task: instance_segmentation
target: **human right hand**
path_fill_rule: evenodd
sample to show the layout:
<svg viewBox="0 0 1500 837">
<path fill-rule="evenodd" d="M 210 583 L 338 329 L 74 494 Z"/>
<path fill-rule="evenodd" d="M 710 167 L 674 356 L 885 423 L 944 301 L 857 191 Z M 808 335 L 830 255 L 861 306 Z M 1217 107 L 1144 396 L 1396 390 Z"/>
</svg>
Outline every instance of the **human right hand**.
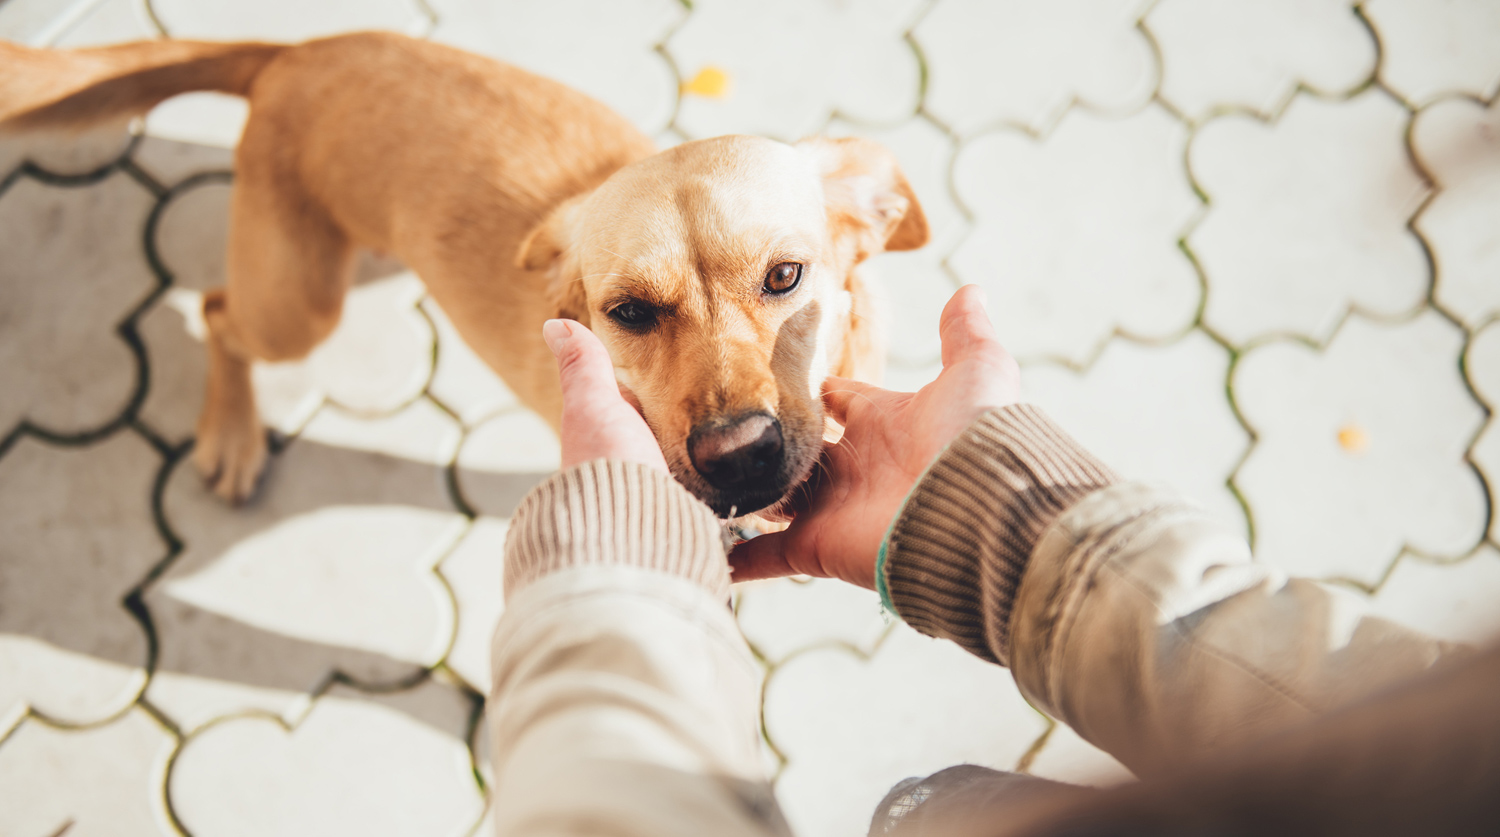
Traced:
<svg viewBox="0 0 1500 837">
<path fill-rule="evenodd" d="M 985 311 L 983 294 L 976 285 L 961 288 L 947 304 L 940 319 L 943 370 L 935 380 L 915 393 L 895 392 L 833 376 L 824 385 L 824 400 L 828 413 L 846 429 L 839 443 L 826 446 L 821 465 L 792 506 L 794 517 L 786 531 L 762 535 L 737 545 L 730 554 L 734 582 L 796 574 L 836 578 L 868 588 L 875 587 L 874 567 L 882 540 L 918 479 L 949 443 L 984 412 L 1019 401 L 1019 367 L 999 342 Z"/>
</svg>

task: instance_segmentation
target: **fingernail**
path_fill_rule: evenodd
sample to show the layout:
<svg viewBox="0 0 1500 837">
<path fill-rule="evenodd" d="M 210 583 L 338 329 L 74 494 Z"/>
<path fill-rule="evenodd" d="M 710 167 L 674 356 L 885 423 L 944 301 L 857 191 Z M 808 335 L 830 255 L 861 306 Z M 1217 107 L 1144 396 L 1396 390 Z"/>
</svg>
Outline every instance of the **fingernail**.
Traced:
<svg viewBox="0 0 1500 837">
<path fill-rule="evenodd" d="M 988 313 L 990 308 L 990 302 L 988 292 L 982 287 L 980 287 L 977 294 L 979 303 L 986 313 Z"/>
<path fill-rule="evenodd" d="M 542 335 L 553 354 L 557 355 L 567 340 L 571 339 L 572 331 L 568 321 L 561 319 L 549 319 L 543 324 Z"/>
</svg>

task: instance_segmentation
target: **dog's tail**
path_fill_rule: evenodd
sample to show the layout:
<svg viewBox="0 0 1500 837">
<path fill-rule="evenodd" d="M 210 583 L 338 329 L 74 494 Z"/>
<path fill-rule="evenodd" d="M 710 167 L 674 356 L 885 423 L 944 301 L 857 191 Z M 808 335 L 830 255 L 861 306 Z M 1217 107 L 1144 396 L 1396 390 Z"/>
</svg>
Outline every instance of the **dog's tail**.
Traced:
<svg viewBox="0 0 1500 837">
<path fill-rule="evenodd" d="M 0 131 L 35 128 L 82 128 L 126 116 L 142 114 L 165 99 L 188 91 L 213 91 L 245 96 L 259 71 L 287 46 L 261 43 L 223 43 L 165 40 L 136 42 L 97 48 L 66 50 L 34 49 L 0 40 Z"/>
</svg>

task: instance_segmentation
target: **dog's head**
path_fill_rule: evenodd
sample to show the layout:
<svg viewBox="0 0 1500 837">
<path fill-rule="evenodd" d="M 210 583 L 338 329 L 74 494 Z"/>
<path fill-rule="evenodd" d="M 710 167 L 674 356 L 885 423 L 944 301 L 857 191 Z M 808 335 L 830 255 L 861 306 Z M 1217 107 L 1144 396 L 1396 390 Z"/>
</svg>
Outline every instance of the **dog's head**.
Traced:
<svg viewBox="0 0 1500 837">
<path fill-rule="evenodd" d="M 824 424 L 820 388 L 828 373 L 849 374 L 856 357 L 856 335 L 869 329 L 858 321 L 856 265 L 874 252 L 919 248 L 929 237 L 925 217 L 892 155 L 873 141 L 814 139 L 791 145 L 754 137 L 730 136 L 684 144 L 619 170 L 601 186 L 558 207 L 523 243 L 519 259 L 526 268 L 550 271 L 549 288 L 560 315 L 584 322 L 598 334 L 613 358 L 622 391 L 637 403 L 659 442 L 675 477 L 720 515 L 747 514 L 777 503 L 809 475 L 821 452 Z"/>
</svg>

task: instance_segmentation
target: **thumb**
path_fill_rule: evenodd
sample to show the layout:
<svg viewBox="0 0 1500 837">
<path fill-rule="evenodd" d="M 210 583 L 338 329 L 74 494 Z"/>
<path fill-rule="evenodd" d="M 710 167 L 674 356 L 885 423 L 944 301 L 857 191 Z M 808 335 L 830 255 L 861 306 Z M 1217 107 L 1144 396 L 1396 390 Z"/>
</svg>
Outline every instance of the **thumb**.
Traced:
<svg viewBox="0 0 1500 837">
<path fill-rule="evenodd" d="M 732 574 L 731 578 L 734 583 L 793 575 L 799 572 L 791 566 L 788 560 L 787 550 L 790 546 L 787 531 L 763 534 L 735 545 L 728 556 Z"/>
<path fill-rule="evenodd" d="M 942 363 L 945 368 L 961 360 L 975 358 L 995 361 L 1006 354 L 999 341 L 986 309 L 986 298 L 980 286 L 971 284 L 963 287 L 948 301 L 940 317 L 940 332 L 942 351 Z"/>
<path fill-rule="evenodd" d="M 619 399 L 619 390 L 614 376 L 613 365 L 607 351 L 597 337 L 588 329 L 575 321 L 563 319 L 552 319 L 544 323 L 542 333 L 545 341 L 557 360 L 564 403 L 564 415 L 585 411 Z"/>
<path fill-rule="evenodd" d="M 632 461 L 669 472 L 657 441 L 642 417 L 621 395 L 610 356 L 595 334 L 579 323 L 569 320 L 553 319 L 543 325 L 543 338 L 557 359 L 563 400 L 560 434 L 563 468 L 600 458 Z"/>
<path fill-rule="evenodd" d="M 823 402 L 828 413 L 833 419 L 841 424 L 848 424 L 847 415 L 851 405 L 857 399 L 871 400 L 872 396 L 887 392 L 879 387 L 855 380 L 830 375 L 825 381 L 823 387 Z"/>
</svg>

